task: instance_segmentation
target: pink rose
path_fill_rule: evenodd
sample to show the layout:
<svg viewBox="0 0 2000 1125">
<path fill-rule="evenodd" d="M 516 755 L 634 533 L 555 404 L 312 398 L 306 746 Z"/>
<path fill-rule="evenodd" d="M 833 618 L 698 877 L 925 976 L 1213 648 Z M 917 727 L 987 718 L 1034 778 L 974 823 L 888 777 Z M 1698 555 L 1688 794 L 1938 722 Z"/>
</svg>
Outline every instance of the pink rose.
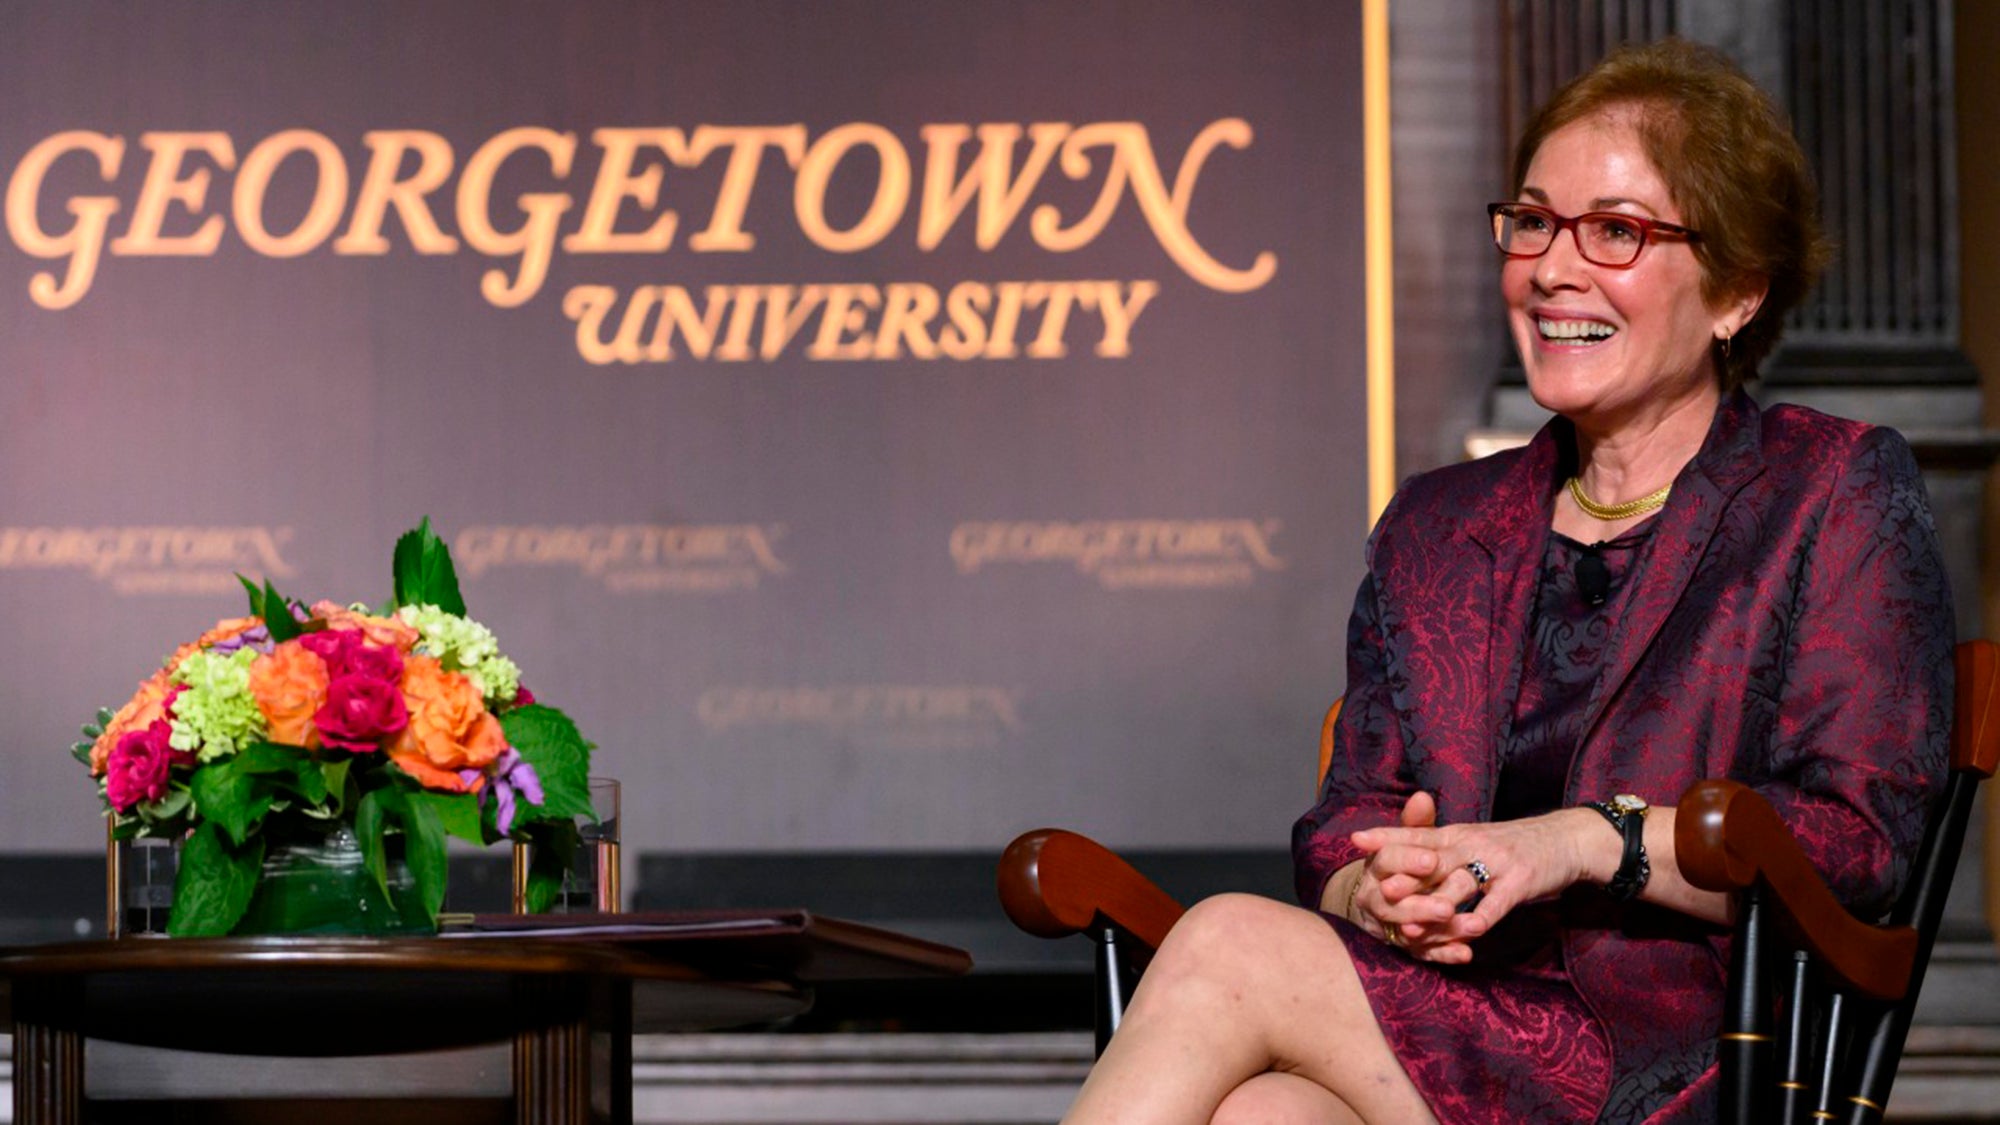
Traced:
<svg viewBox="0 0 2000 1125">
<path fill-rule="evenodd" d="M 362 641 L 359 630 L 331 628 L 302 634 L 298 639 L 300 644 L 309 651 L 320 657 L 327 667 L 330 676 L 337 677 L 345 673 L 348 653 Z"/>
<path fill-rule="evenodd" d="M 326 703 L 314 716 L 314 723 L 325 746 L 363 753 L 378 750 L 385 739 L 400 734 L 408 724 L 408 710 L 397 682 L 359 674 L 348 674 L 332 680 L 327 689 Z"/>
<path fill-rule="evenodd" d="M 404 662 L 402 653 L 394 648 L 362 643 L 356 643 L 347 650 L 343 670 L 335 675 L 357 675 L 394 684 L 399 682 L 402 676 Z"/>
<path fill-rule="evenodd" d="M 158 719 L 144 729 L 126 732 L 111 750 L 106 765 L 107 798 L 114 809 L 124 813 L 143 801 L 158 801 L 167 794 L 169 771 L 176 757 L 168 741 L 172 726 L 166 719 Z"/>
<path fill-rule="evenodd" d="M 322 601 L 312 606 L 312 616 L 324 622 L 329 629 L 344 631 L 359 631 L 372 643 L 406 652 L 410 651 L 421 637 L 416 629 L 395 616 L 379 617 L 352 610 L 332 602 Z"/>
<path fill-rule="evenodd" d="M 352 674 L 394 682 L 400 679 L 403 666 L 402 652 L 394 648 L 370 644 L 359 629 L 341 628 L 323 630 L 303 635 L 299 642 L 324 660 L 331 677 L 336 678 Z"/>
</svg>

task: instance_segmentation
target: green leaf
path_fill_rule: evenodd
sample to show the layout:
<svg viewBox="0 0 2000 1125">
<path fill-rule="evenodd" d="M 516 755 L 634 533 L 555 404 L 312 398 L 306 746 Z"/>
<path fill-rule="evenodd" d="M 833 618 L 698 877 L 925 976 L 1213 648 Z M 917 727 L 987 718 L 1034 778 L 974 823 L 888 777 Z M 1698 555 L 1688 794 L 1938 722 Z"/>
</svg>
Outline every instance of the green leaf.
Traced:
<svg viewBox="0 0 2000 1125">
<path fill-rule="evenodd" d="M 343 812 L 349 802 L 348 785 L 352 759 L 344 756 L 337 759 L 321 761 L 318 765 L 323 778 L 328 800 L 329 811 L 336 816 Z"/>
<path fill-rule="evenodd" d="M 404 803 L 407 814 L 404 820 L 405 858 L 428 923 L 434 926 L 445 895 L 448 871 L 445 829 L 435 808 L 427 801 L 411 800 Z"/>
<path fill-rule="evenodd" d="M 286 601 L 267 579 L 262 587 L 238 573 L 237 578 L 248 594 L 250 613 L 263 621 L 273 642 L 282 642 L 300 635 L 301 630 Z"/>
<path fill-rule="evenodd" d="M 232 846 L 216 823 L 206 822 L 191 835 L 182 850 L 168 932 L 175 937 L 220 936 L 228 933 L 240 920 L 254 894 L 260 874 L 265 844 L 261 835 L 240 847 Z"/>
<path fill-rule="evenodd" d="M 302 631 L 287 602 L 267 580 L 264 587 L 264 598 L 265 612 L 262 616 L 272 641 L 277 644 L 290 640 L 300 635 Z"/>
<path fill-rule="evenodd" d="M 292 609 L 267 580 L 261 587 L 237 574 L 235 579 L 244 586 L 244 593 L 250 594 L 250 616 L 262 619 L 272 641 L 289 641 L 298 635 L 298 621 L 292 618 Z"/>
<path fill-rule="evenodd" d="M 473 794 L 445 794 L 426 790 L 411 794 L 409 798 L 413 806 L 430 809 L 430 814 L 436 816 L 446 833 L 479 846 L 489 843 L 482 831 L 482 819 L 479 799 Z"/>
<path fill-rule="evenodd" d="M 362 852 L 364 865 L 376 881 L 384 896 L 388 897 L 386 854 L 384 838 L 391 819 L 400 821 L 402 813 L 408 809 L 402 793 L 393 786 L 365 791 L 357 807 L 354 830 Z"/>
<path fill-rule="evenodd" d="M 251 774 L 264 774 L 290 772 L 293 755 L 306 752 L 301 749 L 265 741 L 252 741 L 244 744 L 233 758 L 238 769 Z"/>
<path fill-rule="evenodd" d="M 308 756 L 308 752 L 299 747 L 259 741 L 244 746 L 235 757 L 238 767 L 245 772 L 256 774 L 282 774 L 295 772 L 297 763 Z"/>
<path fill-rule="evenodd" d="M 263 775 L 261 781 L 272 788 L 274 801 L 273 810 L 292 806 L 287 797 L 294 797 L 305 805 L 319 811 L 324 805 L 328 796 L 323 775 L 314 763 L 307 761 L 301 763 L 288 773 Z"/>
<path fill-rule="evenodd" d="M 255 776 L 241 768 L 239 756 L 232 756 L 205 765 L 195 770 L 190 783 L 196 808 L 205 821 L 219 825 L 236 845 L 242 846 L 268 810 L 271 802 L 271 793 Z"/>
<path fill-rule="evenodd" d="M 71 749 L 72 757 L 78 762 L 84 764 L 89 763 L 94 742 L 85 742 L 81 741 L 74 744 Z"/>
<path fill-rule="evenodd" d="M 296 794 L 311 804 L 317 805 L 325 803 L 329 793 L 326 776 L 321 767 L 304 748 L 258 741 L 246 747 L 236 755 L 240 770 L 263 778 L 266 783 Z"/>
<path fill-rule="evenodd" d="M 249 615 L 262 618 L 264 614 L 263 592 L 260 587 L 242 574 L 238 573 L 234 576 L 245 589 L 249 600 Z"/>
<path fill-rule="evenodd" d="M 426 516 L 418 527 L 398 538 L 393 557 L 394 598 L 397 606 L 431 604 L 450 614 L 464 616 L 466 612 L 448 547 L 435 535 Z"/>
<path fill-rule="evenodd" d="M 526 890 L 526 909 L 531 913 L 546 913 L 554 903 L 560 891 L 564 875 L 573 863 L 579 840 L 579 834 L 572 820 L 531 825 L 528 830 L 531 860 Z"/>
<path fill-rule="evenodd" d="M 171 786 L 166 796 L 159 801 L 141 805 L 140 809 L 147 820 L 156 823 L 178 816 L 190 808 L 193 796 L 190 789 L 180 784 Z"/>
<path fill-rule="evenodd" d="M 499 718 L 508 740 L 537 774 L 545 797 L 541 806 L 524 804 L 516 819 L 567 821 L 576 816 L 595 817 L 588 796 L 588 780 L 591 748 L 567 716 L 553 708 L 538 704 L 506 712 Z"/>
</svg>

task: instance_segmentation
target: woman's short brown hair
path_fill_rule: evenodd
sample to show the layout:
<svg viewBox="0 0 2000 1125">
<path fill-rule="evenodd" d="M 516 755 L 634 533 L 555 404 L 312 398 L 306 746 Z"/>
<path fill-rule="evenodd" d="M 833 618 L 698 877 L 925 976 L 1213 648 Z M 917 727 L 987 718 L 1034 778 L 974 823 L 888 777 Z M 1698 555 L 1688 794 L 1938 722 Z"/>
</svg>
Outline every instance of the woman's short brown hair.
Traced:
<svg viewBox="0 0 2000 1125">
<path fill-rule="evenodd" d="M 1692 246 L 1703 271 L 1703 297 L 1714 305 L 1760 278 L 1769 284 L 1759 313 L 1731 340 L 1727 356 L 1718 355 L 1718 367 L 1725 390 L 1751 378 L 1782 332 L 1784 318 L 1815 282 L 1830 253 L 1819 227 L 1817 192 L 1813 174 L 1782 110 L 1731 61 L 1715 49 L 1672 37 L 1649 45 L 1619 48 L 1586 73 L 1566 84 L 1532 116 L 1516 148 L 1512 187 L 1518 196 L 1533 157 L 1549 135 L 1574 122 L 1612 110 L 1633 110 L 1642 144 L 1680 211 L 1680 221 L 1702 235 Z"/>
</svg>

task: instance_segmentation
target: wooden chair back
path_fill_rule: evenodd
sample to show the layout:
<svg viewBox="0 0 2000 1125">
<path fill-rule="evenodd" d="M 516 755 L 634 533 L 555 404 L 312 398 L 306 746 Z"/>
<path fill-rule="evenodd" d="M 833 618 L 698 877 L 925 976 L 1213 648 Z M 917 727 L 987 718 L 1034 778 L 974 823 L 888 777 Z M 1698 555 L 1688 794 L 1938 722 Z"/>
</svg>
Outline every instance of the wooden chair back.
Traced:
<svg viewBox="0 0 2000 1125">
<path fill-rule="evenodd" d="M 1978 639 L 1958 645 L 1950 771 L 1902 895 L 1884 924 L 1872 926 L 1850 915 L 1833 899 L 1770 806 L 1751 790 L 1730 781 L 1704 781 L 1685 794 L 1676 821 L 1676 851 L 1684 875 L 1699 887 L 1740 892 L 1720 1055 L 1724 1120 L 1736 1122 L 1877 1124 L 1882 1121 L 1963 843 L 1977 785 L 2000 765 L 2000 645 Z"/>
<path fill-rule="evenodd" d="M 1318 767 L 1314 790 L 1315 799 L 1323 786 L 1331 764 L 1334 747 L 1335 731 L 1343 700 L 1337 699 L 1329 708 L 1323 719 L 1320 731 L 1318 754 Z"/>
</svg>

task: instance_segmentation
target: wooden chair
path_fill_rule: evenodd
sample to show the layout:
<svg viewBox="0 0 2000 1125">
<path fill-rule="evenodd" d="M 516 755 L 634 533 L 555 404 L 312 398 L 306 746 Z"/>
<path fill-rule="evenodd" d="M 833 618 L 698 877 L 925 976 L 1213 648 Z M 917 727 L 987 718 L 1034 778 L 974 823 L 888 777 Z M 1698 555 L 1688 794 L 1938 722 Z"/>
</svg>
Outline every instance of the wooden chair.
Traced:
<svg viewBox="0 0 2000 1125">
<path fill-rule="evenodd" d="M 1698 782 L 1679 800 L 1675 841 L 1680 869 L 1697 887 L 1738 894 L 1736 935 L 1719 1046 L 1724 1120 L 1746 1125 L 1834 1120 L 1869 1125 L 1882 1119 L 1963 840 L 1977 785 L 2000 765 L 2000 645 L 1979 639 L 1958 645 L 1950 770 L 1946 790 L 1932 816 L 1904 893 L 1884 923 L 1856 919 L 1837 902 L 1769 803 L 1735 781 Z M 1016 926 L 1050 939 L 1084 933 L 1097 941 L 1098 1051 L 1114 1032 L 1138 974 L 1184 908 L 1111 851 L 1076 833 L 1044 828 L 1016 838 L 1001 859 L 998 873 L 1001 902 Z M 1321 724 L 1321 780 L 1330 760 L 1337 702 Z"/>
</svg>

